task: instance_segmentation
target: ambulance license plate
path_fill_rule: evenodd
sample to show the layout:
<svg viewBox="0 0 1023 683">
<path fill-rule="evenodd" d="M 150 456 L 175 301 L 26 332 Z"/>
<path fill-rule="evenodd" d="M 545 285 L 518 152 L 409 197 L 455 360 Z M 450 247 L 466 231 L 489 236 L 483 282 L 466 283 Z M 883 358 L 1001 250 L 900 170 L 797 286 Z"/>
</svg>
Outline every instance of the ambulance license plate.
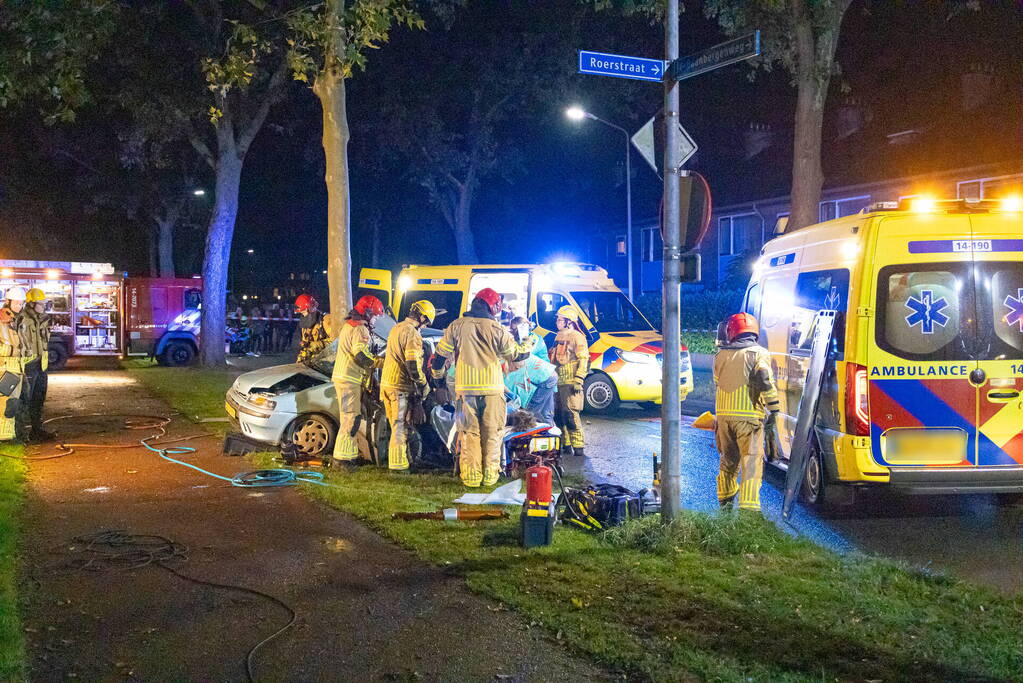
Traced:
<svg viewBox="0 0 1023 683">
<path fill-rule="evenodd" d="M 965 431 L 956 429 L 894 429 L 886 435 L 885 459 L 891 464 L 922 465 L 950 465 L 959 464 L 966 460 L 968 436 Z"/>
<path fill-rule="evenodd" d="M 225 405 L 225 409 L 228 415 L 233 419 L 237 419 L 237 412 L 235 408 L 231 404 L 226 402 Z"/>
</svg>

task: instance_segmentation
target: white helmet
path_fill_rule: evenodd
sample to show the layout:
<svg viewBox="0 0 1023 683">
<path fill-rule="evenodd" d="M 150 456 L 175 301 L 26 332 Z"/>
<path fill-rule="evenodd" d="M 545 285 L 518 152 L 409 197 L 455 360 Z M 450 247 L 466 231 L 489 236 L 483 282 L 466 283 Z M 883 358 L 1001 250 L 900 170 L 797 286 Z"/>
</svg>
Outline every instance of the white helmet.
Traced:
<svg viewBox="0 0 1023 683">
<path fill-rule="evenodd" d="M 26 301 L 27 296 L 27 292 L 25 288 L 21 286 L 15 286 L 8 288 L 4 296 L 5 300 L 20 301 Z"/>
</svg>

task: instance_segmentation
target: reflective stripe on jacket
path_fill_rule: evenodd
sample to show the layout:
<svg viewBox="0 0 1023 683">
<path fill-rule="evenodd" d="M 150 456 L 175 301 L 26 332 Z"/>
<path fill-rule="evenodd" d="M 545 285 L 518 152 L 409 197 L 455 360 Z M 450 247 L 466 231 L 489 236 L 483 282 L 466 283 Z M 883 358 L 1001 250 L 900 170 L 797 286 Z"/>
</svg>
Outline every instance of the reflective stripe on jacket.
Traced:
<svg viewBox="0 0 1023 683">
<path fill-rule="evenodd" d="M 453 321 L 448 327 L 437 347 L 437 355 L 446 358 L 453 358 L 455 365 L 455 392 L 471 395 L 503 395 L 505 390 L 502 366 L 502 359 L 514 360 L 518 355 L 531 353 L 534 341 L 528 338 L 521 344 L 517 344 L 509 332 L 496 321 L 490 318 L 467 315 Z"/>
<path fill-rule="evenodd" d="M 332 375 L 332 381 L 349 383 L 361 385 L 373 363 L 374 359 L 369 348 L 370 334 L 369 329 L 365 323 L 361 321 L 348 320 L 343 326 L 338 338 L 337 354 Z"/>
<path fill-rule="evenodd" d="M 573 328 L 565 328 L 557 333 L 551 361 L 558 368 L 558 385 L 581 384 L 585 379 L 589 370 L 589 351 L 586 337 L 580 332 Z"/>
<path fill-rule="evenodd" d="M 396 388 L 405 391 L 410 391 L 426 380 L 420 371 L 415 378 L 411 376 L 406 362 L 414 361 L 417 368 L 421 369 L 423 360 L 423 343 L 421 334 L 417 326 L 411 321 L 407 319 L 394 326 L 388 336 L 385 357 L 380 384 L 381 388 Z"/>
<path fill-rule="evenodd" d="M 765 416 L 765 408 L 773 412 L 778 409 L 779 401 L 771 367 L 770 352 L 751 341 L 734 343 L 720 349 L 714 359 L 713 376 L 716 387 L 715 410 L 717 416 L 762 420 Z"/>
<path fill-rule="evenodd" d="M 26 306 L 15 318 L 15 325 L 21 338 L 23 354 L 26 358 L 31 359 L 48 355 L 48 345 L 50 334 L 50 327 L 48 318 L 38 313 Z"/>
</svg>

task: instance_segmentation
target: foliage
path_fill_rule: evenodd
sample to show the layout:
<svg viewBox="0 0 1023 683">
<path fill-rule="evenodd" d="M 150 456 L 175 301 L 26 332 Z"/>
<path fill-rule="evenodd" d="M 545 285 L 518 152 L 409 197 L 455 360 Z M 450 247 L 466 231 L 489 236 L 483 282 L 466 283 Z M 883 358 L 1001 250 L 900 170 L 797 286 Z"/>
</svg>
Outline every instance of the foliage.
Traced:
<svg viewBox="0 0 1023 683">
<path fill-rule="evenodd" d="M 24 498 L 24 486 L 25 466 L 23 461 L 5 457 L 0 459 L 0 681 L 25 680 L 25 644 L 18 607 L 18 550 L 21 506 Z M 2 444 L 0 450 L 6 455 L 18 457 L 25 455 L 25 446 L 13 444 Z"/>
<path fill-rule="evenodd" d="M 958 580 L 855 554 L 842 556 L 791 537 L 761 519 L 687 513 L 668 529 L 651 519 L 640 520 L 602 537 L 558 526 L 552 546 L 525 551 L 516 544 L 517 514 L 504 521 L 468 523 L 392 520 L 393 512 L 445 508 L 465 489 L 449 475 L 427 474 L 398 477 L 368 466 L 350 473 L 327 473 L 328 486 L 307 486 L 304 492 L 357 517 L 388 538 L 463 579 L 471 589 L 521 613 L 530 627 L 619 673 L 640 680 L 806 681 L 837 680 L 1008 680 L 1018 677 L 1023 645 L 1017 635 L 1023 596 L 1005 597 Z M 195 382 L 179 383 L 183 390 L 206 391 Z M 225 379 L 211 400 L 222 398 L 229 382 Z M 273 463 L 270 453 L 255 457 L 262 466 Z M 173 403 L 182 406 L 180 393 Z"/>
<path fill-rule="evenodd" d="M 112 0 L 63 0 L 59 2 L 41 2 L 37 0 L 8 0 L 0 5 L 0 109 L 31 101 L 39 101 L 41 112 L 48 123 L 74 120 L 76 110 L 91 100 L 91 94 L 86 82 L 86 72 L 95 55 L 113 38 L 118 7 Z"/>
<path fill-rule="evenodd" d="M 715 290 L 706 289 L 698 292 L 683 292 L 681 311 L 681 329 L 698 330 L 715 330 L 718 324 L 728 316 L 738 311 L 744 294 L 744 289 L 730 289 L 723 288 Z M 659 329 L 661 328 L 661 294 L 645 294 L 637 298 L 636 304 L 648 319 Z"/>
</svg>

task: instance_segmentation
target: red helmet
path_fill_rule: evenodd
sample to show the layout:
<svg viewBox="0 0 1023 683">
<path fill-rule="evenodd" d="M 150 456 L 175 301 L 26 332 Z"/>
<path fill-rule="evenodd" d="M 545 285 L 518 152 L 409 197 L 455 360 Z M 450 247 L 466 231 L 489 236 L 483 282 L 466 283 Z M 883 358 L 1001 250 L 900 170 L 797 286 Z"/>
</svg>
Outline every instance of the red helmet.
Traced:
<svg viewBox="0 0 1023 683">
<path fill-rule="evenodd" d="M 315 298 L 308 294 L 300 294 L 295 301 L 295 307 L 298 312 L 305 311 L 317 304 Z"/>
<path fill-rule="evenodd" d="M 475 298 L 483 301 L 493 309 L 501 303 L 503 296 L 491 288 L 485 288 L 476 293 Z"/>
<path fill-rule="evenodd" d="M 366 317 L 383 315 L 384 309 L 383 304 L 376 297 L 369 295 L 364 295 L 355 303 L 354 310 L 358 313 Z"/>
<path fill-rule="evenodd" d="M 751 333 L 759 335 L 759 324 L 755 317 L 747 313 L 738 313 L 728 317 L 725 328 L 726 336 L 729 343 L 742 334 Z"/>
</svg>

